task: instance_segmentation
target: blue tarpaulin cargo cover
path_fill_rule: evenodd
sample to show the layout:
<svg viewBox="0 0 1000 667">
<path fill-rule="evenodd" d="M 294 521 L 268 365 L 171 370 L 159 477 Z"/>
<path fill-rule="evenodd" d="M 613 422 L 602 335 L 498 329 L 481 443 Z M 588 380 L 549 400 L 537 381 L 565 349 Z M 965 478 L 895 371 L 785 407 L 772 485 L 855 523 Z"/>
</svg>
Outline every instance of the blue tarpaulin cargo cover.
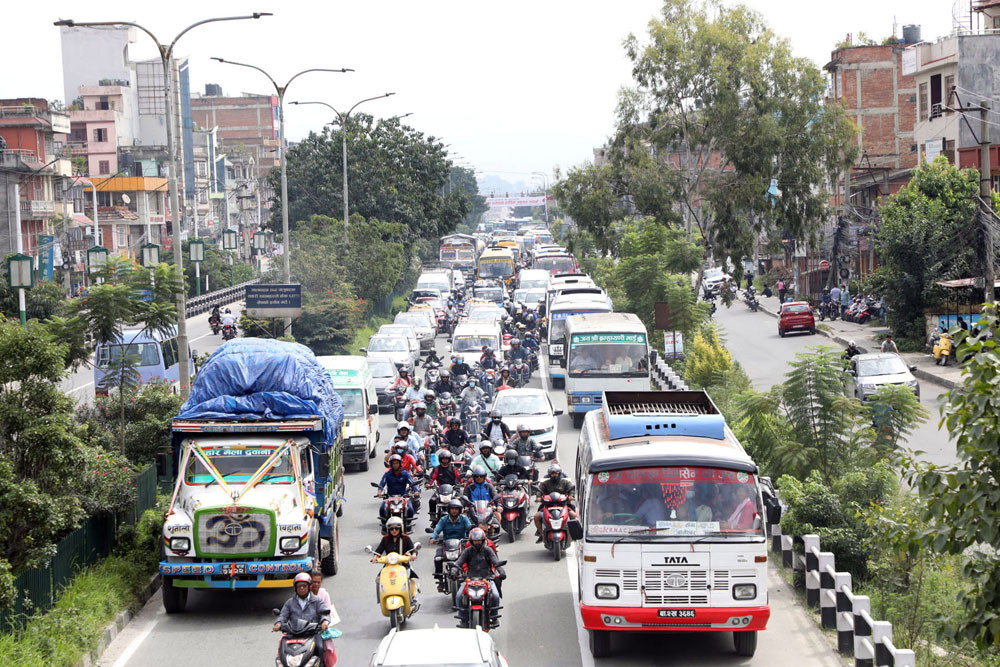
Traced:
<svg viewBox="0 0 1000 667">
<path fill-rule="evenodd" d="M 195 378 L 189 397 L 182 407 L 178 419 L 278 420 L 323 417 L 327 443 L 333 443 L 340 434 L 344 417 L 343 403 L 335 391 L 328 371 L 321 366 L 310 349 L 300 344 L 260 338 L 243 338 L 226 342 L 207 360 Z"/>
</svg>

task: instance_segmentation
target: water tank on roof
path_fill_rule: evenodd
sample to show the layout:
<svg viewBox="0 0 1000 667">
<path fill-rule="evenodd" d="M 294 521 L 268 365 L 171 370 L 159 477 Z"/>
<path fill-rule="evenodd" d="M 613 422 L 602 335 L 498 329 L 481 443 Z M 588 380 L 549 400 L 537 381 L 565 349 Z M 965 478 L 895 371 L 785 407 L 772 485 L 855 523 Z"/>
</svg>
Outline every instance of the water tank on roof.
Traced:
<svg viewBox="0 0 1000 667">
<path fill-rule="evenodd" d="M 921 42 L 921 26 L 912 24 L 903 26 L 903 42 L 907 44 L 915 44 Z"/>
</svg>

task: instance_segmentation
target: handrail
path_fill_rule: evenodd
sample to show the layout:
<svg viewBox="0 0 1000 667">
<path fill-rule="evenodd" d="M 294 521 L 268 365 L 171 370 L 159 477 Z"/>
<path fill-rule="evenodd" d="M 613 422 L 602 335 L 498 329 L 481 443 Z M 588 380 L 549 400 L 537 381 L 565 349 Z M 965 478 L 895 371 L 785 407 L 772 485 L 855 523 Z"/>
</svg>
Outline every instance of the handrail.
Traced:
<svg viewBox="0 0 1000 667">
<path fill-rule="evenodd" d="M 196 297 L 187 300 L 185 316 L 189 318 L 200 313 L 209 311 L 216 305 L 223 305 L 242 300 L 245 296 L 246 286 L 260 283 L 260 278 L 218 290 Z"/>
</svg>

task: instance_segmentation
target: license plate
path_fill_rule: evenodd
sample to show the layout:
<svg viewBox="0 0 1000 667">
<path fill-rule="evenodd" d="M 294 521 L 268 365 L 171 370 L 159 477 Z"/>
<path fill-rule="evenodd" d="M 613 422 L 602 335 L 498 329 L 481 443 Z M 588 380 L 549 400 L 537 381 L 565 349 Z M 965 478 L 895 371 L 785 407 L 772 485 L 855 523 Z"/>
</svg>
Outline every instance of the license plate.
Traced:
<svg viewBox="0 0 1000 667">
<path fill-rule="evenodd" d="M 659 617 L 664 618 L 695 618 L 695 610 L 691 609 L 661 609 L 658 613 Z"/>
<path fill-rule="evenodd" d="M 247 574 L 246 563 L 234 563 L 224 568 L 226 569 L 226 573 L 232 576 L 239 575 L 243 575 Z"/>
</svg>

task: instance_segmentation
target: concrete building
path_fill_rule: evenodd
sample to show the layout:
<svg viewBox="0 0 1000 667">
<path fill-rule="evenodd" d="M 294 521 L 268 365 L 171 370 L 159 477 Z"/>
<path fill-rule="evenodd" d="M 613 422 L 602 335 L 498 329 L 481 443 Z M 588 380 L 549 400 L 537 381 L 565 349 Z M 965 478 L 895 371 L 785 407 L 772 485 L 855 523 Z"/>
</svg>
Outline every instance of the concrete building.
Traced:
<svg viewBox="0 0 1000 667">
<path fill-rule="evenodd" d="M 270 170 L 278 165 L 277 149 L 278 145 L 279 117 L 278 97 L 274 96 L 246 94 L 236 97 L 222 96 L 220 87 L 209 83 L 206 87 L 206 95 L 193 97 L 191 101 L 191 113 L 194 123 L 201 128 L 217 128 L 218 143 L 222 149 L 248 151 L 254 156 L 259 179 L 265 177 Z M 220 93 L 211 96 L 208 91 Z"/>
<path fill-rule="evenodd" d="M 89 179 L 91 184 L 83 187 L 84 202 L 93 196 L 92 188 L 96 188 L 98 200 L 98 216 L 102 245 L 114 254 L 139 259 L 139 250 L 144 243 L 157 243 L 169 249 L 170 239 L 165 232 L 168 208 L 168 196 L 167 179 L 152 177 L 116 176 L 112 177 L 96 177 Z"/>
<path fill-rule="evenodd" d="M 131 147 L 135 140 L 133 124 L 135 113 L 130 87 L 121 85 L 79 86 L 78 96 L 70 108 L 71 131 L 66 144 L 77 165 L 79 173 L 90 176 L 109 176 L 119 172 L 119 148 Z"/>
</svg>

